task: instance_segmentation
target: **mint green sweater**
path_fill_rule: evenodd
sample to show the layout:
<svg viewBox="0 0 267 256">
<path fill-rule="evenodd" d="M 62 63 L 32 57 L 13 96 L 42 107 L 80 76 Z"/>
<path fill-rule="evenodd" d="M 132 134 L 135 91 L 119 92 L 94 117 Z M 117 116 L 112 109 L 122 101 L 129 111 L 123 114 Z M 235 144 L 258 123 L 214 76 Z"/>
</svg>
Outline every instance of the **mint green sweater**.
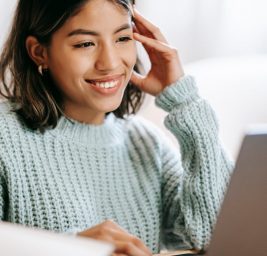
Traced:
<svg viewBox="0 0 267 256">
<path fill-rule="evenodd" d="M 163 245 L 169 249 L 194 247 L 198 249 L 205 248 L 209 242 L 219 209 L 231 175 L 232 165 L 224 152 L 218 138 L 218 127 L 214 112 L 204 99 L 199 97 L 194 80 L 190 75 L 167 87 L 156 99 L 156 105 L 168 112 L 164 125 L 176 136 L 180 145 L 180 153 L 170 145 L 157 127 L 139 117 L 133 115 L 125 120 L 116 118 L 112 113 L 107 116 L 103 124 L 96 126 L 87 124 L 61 117 L 56 128 L 47 130 L 43 135 L 26 127 L 11 110 L 11 103 L 0 103 L 0 220 L 61 232 L 82 231 L 108 219 L 112 219 L 132 234 L 138 236 L 155 254 Z"/>
</svg>

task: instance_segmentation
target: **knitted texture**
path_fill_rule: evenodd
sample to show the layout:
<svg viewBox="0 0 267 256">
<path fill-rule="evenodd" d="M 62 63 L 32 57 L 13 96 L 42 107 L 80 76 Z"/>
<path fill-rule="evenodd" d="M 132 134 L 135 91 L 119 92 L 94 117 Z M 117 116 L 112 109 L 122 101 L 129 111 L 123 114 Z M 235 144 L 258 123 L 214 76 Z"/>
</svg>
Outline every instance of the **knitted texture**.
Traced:
<svg viewBox="0 0 267 256">
<path fill-rule="evenodd" d="M 198 94 L 193 77 L 187 76 L 168 87 L 156 98 L 156 104 L 168 112 L 164 124 L 178 138 L 181 148 L 181 155 L 172 147 L 159 129 L 144 119 L 133 115 L 125 120 L 116 118 L 111 112 L 102 125 L 88 125 L 62 116 L 55 129 L 49 129 L 43 134 L 37 131 L 33 131 L 26 127 L 11 110 L 10 103 L 0 103 L 0 220 L 61 232 L 69 232 L 73 230 L 84 230 L 108 219 L 112 219 L 132 234 L 138 236 L 155 253 L 159 251 L 162 244 L 169 248 L 204 248 L 209 242 L 214 224 L 231 174 L 232 164 L 227 158 L 218 140 L 218 126 L 212 109 Z"/>
</svg>

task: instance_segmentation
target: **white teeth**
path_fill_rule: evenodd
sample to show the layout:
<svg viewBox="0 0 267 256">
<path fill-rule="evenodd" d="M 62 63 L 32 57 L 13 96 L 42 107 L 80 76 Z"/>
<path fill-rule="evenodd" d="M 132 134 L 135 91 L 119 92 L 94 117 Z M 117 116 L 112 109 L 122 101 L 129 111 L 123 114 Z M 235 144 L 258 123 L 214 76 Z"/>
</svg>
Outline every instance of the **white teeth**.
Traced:
<svg viewBox="0 0 267 256">
<path fill-rule="evenodd" d="M 113 80 L 115 81 L 107 82 L 95 82 L 94 84 L 99 87 L 104 88 L 111 88 L 115 87 L 118 83 L 118 80 Z"/>
</svg>

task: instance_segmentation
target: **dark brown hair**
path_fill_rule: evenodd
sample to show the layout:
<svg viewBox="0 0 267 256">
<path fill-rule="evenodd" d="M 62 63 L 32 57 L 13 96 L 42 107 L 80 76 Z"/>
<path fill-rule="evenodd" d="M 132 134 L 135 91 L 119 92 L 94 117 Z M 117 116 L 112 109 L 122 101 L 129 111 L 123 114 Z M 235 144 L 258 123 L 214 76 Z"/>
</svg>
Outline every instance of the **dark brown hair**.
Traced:
<svg viewBox="0 0 267 256">
<path fill-rule="evenodd" d="M 14 110 L 28 127 L 35 130 L 43 131 L 48 127 L 55 127 L 62 113 L 63 115 L 61 94 L 50 76 L 48 71 L 43 77 L 37 72 L 37 68 L 34 62 L 30 59 L 25 45 L 26 39 L 29 35 L 35 36 L 41 44 L 48 46 L 54 32 L 58 30 L 66 21 L 70 17 L 76 14 L 89 0 L 19 0 L 15 13 L 11 30 L 7 39 L 4 45 L 0 59 L 0 81 L 2 84 L 0 87 L 0 95 L 12 102 L 16 107 Z M 134 114 L 139 110 L 144 98 L 144 94 L 136 87 L 133 84 L 129 83 L 125 91 L 121 104 L 113 113 L 120 118 L 124 118 L 125 115 Z M 128 0 L 108 0 L 124 8 L 131 14 L 131 5 L 135 2 Z M 138 60 L 133 70 L 140 72 L 141 62 Z"/>
</svg>

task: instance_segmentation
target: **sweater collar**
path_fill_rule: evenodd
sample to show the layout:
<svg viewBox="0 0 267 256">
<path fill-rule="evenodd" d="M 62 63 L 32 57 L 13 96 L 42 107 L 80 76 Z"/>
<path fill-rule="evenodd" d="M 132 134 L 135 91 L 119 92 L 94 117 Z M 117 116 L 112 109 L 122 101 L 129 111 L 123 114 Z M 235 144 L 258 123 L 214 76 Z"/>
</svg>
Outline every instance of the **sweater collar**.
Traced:
<svg viewBox="0 0 267 256">
<path fill-rule="evenodd" d="M 95 147 L 103 146 L 107 145 L 111 145 L 120 141 L 121 141 L 122 131 L 123 133 L 122 124 L 123 120 L 115 117 L 114 113 L 109 113 L 105 118 L 103 123 L 99 125 L 89 124 L 77 121 L 72 119 L 65 116 L 61 116 L 56 127 L 48 131 L 55 136 L 60 136 L 77 143 L 89 145 Z"/>
</svg>

